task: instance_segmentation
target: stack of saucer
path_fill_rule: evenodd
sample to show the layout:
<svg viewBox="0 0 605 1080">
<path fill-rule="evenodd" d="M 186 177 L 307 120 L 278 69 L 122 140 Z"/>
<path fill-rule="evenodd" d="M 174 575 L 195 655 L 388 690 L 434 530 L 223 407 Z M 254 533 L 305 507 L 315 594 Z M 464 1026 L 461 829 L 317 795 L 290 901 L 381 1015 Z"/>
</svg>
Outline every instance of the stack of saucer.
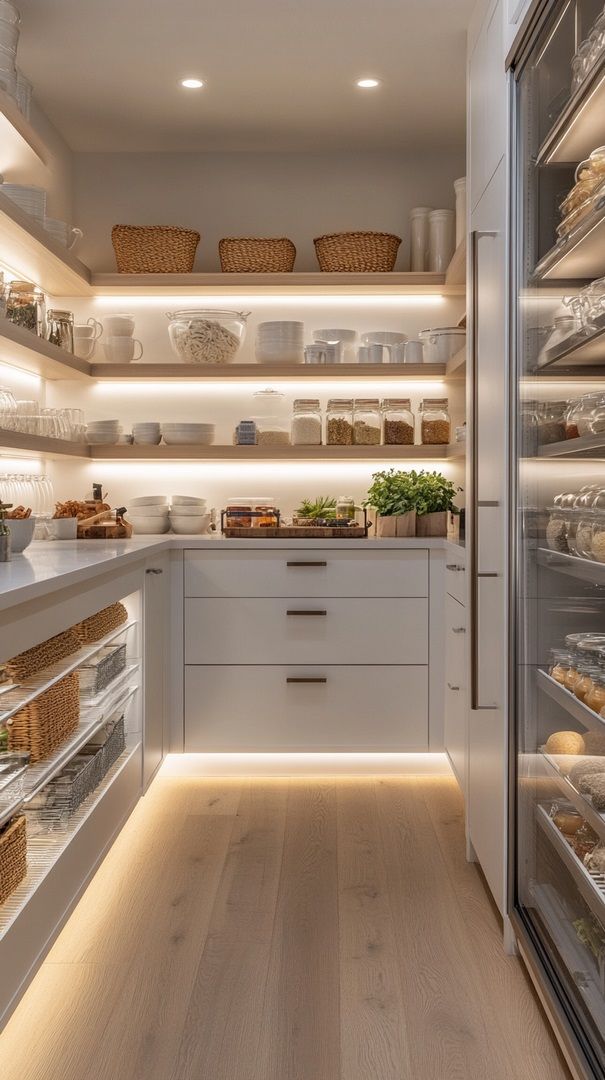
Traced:
<svg viewBox="0 0 605 1080">
<path fill-rule="evenodd" d="M 161 440 L 161 426 L 159 422 L 140 422 L 133 424 L 132 429 L 133 440 L 135 444 L 142 445 L 158 445 Z"/>
<path fill-rule="evenodd" d="M 260 323 L 257 330 L 256 347 L 256 360 L 260 363 L 303 363 L 304 357 L 303 351 L 304 343 L 304 323 L 297 321 L 273 321 Z"/>
<path fill-rule="evenodd" d="M 88 423 L 86 430 L 86 439 L 89 445 L 114 445 L 118 442 L 123 430 L 118 420 L 107 420 Z"/>
</svg>

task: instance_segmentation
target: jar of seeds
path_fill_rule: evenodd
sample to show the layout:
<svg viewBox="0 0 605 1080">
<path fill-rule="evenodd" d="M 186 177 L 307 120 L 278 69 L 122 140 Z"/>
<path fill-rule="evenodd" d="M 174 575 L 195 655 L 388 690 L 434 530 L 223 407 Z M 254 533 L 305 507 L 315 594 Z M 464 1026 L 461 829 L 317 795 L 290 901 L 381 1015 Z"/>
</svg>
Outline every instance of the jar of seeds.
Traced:
<svg viewBox="0 0 605 1080">
<path fill-rule="evenodd" d="M 353 445 L 353 399 L 333 398 L 328 401 L 326 416 L 326 425 L 327 437 L 326 441 L 328 445 Z"/>
<path fill-rule="evenodd" d="M 415 422 L 409 398 L 399 398 L 397 399 L 384 399 L 383 404 L 383 441 L 385 445 L 413 445 L 415 440 Z"/>
<path fill-rule="evenodd" d="M 293 414 L 291 428 L 291 439 L 292 445 L 318 446 L 322 444 L 322 416 L 319 399 L 296 399 L 293 404 Z"/>
<path fill-rule="evenodd" d="M 449 412 L 448 398 L 431 398 L 422 400 L 420 407 L 421 427 L 421 441 L 423 445 L 446 445 L 450 443 L 451 431 L 451 422 Z"/>
<path fill-rule="evenodd" d="M 379 400 L 372 398 L 355 399 L 354 405 L 353 428 L 353 440 L 355 445 L 381 445 L 381 416 Z"/>
<path fill-rule="evenodd" d="M 46 336 L 46 319 L 45 298 L 43 293 L 31 283 L 26 281 L 16 280 L 10 283 L 7 304 L 6 317 L 15 324 L 23 327 L 40 336 Z"/>
</svg>

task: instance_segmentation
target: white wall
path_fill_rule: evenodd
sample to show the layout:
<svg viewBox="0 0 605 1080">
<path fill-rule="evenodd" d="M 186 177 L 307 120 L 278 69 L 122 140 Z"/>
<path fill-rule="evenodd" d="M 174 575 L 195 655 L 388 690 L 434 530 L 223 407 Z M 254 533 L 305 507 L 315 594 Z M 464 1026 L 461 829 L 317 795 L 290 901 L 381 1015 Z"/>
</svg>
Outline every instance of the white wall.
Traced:
<svg viewBox="0 0 605 1080">
<path fill-rule="evenodd" d="M 197 154 L 75 154 L 75 223 L 85 230 L 85 238 L 78 250 L 79 257 L 96 271 L 110 271 L 116 268 L 110 236 L 113 223 L 150 224 L 177 224 L 196 228 L 202 235 L 195 269 L 202 271 L 218 270 L 218 240 L 224 236 L 290 236 L 298 250 L 296 270 L 317 270 L 312 237 L 325 233 L 361 229 L 392 231 L 403 237 L 397 268 L 408 268 L 408 213 L 415 204 L 454 208 L 453 180 L 465 173 L 463 146 L 459 152 L 364 153 L 362 146 L 357 153 L 312 154 Z"/>
</svg>

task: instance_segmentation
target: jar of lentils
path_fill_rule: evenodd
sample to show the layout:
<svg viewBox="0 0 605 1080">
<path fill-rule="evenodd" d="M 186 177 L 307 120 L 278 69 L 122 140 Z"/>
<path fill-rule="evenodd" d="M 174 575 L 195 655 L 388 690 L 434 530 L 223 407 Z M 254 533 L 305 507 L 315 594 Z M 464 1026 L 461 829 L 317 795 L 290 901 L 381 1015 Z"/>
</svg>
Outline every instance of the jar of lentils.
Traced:
<svg viewBox="0 0 605 1080">
<path fill-rule="evenodd" d="M 353 399 L 333 398 L 328 401 L 326 416 L 326 430 L 327 436 L 326 441 L 328 445 L 353 445 Z"/>
<path fill-rule="evenodd" d="M 415 422 L 409 398 L 399 398 L 397 399 L 385 399 L 383 403 L 383 444 L 388 445 L 413 445 L 415 440 Z"/>
<path fill-rule="evenodd" d="M 353 429 L 353 440 L 355 445 L 381 445 L 381 412 L 378 398 L 361 398 L 354 401 Z"/>
<path fill-rule="evenodd" d="M 448 398 L 431 398 L 422 400 L 420 407 L 421 425 L 421 442 L 425 445 L 449 445 L 451 434 L 451 422 L 449 412 Z"/>
</svg>

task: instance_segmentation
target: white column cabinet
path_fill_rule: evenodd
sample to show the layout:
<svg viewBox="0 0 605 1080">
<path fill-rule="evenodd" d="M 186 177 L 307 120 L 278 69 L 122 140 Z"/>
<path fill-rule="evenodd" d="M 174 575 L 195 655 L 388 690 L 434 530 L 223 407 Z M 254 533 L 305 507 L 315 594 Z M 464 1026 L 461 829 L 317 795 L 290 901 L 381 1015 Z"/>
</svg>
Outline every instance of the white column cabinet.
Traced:
<svg viewBox="0 0 605 1080">
<path fill-rule="evenodd" d="M 147 787 L 167 751 L 167 737 L 165 733 L 168 717 L 167 686 L 168 676 L 166 658 L 168 653 L 169 609 L 169 554 L 162 554 L 149 562 L 145 569 L 143 601 L 143 635 L 145 659 L 144 668 L 144 706 L 143 710 L 144 722 L 143 787 Z"/>
<path fill-rule="evenodd" d="M 506 129 L 506 101 L 498 74 L 503 72 L 503 0 L 498 0 L 486 7 L 480 30 L 471 48 L 468 70 L 468 114 L 470 135 L 469 188 L 469 203 L 471 212 L 476 207 L 505 152 L 502 134 Z"/>
</svg>

